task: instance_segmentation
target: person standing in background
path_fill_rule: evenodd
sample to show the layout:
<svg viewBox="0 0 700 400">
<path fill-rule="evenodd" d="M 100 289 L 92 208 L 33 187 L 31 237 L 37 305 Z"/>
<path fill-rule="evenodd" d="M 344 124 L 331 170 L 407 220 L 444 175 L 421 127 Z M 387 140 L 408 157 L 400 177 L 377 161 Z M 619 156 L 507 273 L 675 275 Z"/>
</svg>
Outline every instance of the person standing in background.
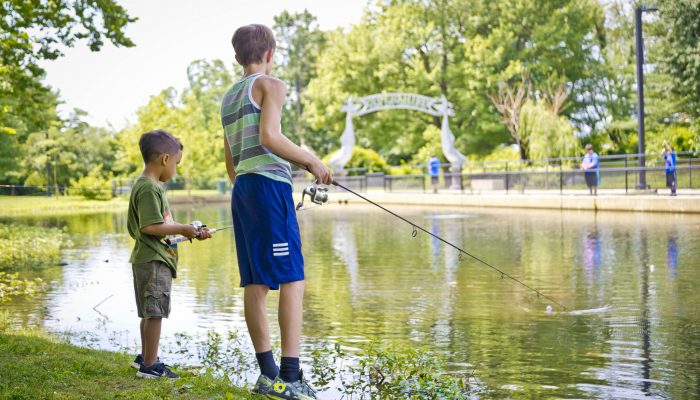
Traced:
<svg viewBox="0 0 700 400">
<path fill-rule="evenodd" d="M 665 166 L 666 186 L 671 189 L 671 196 L 676 196 L 677 181 L 676 176 L 676 164 L 677 160 L 675 151 L 671 145 L 664 141 L 663 146 L 663 157 Z"/>
<path fill-rule="evenodd" d="M 581 164 L 581 168 L 584 172 L 585 179 L 591 195 L 597 195 L 597 190 L 600 181 L 599 162 L 599 158 L 598 154 L 594 152 L 592 144 L 586 144 L 585 149 L 586 153 Z"/>
<path fill-rule="evenodd" d="M 437 156 L 433 154 L 430 158 L 428 162 L 428 172 L 431 178 L 431 183 L 433 187 L 433 193 L 438 193 L 439 176 L 440 160 Z"/>
</svg>

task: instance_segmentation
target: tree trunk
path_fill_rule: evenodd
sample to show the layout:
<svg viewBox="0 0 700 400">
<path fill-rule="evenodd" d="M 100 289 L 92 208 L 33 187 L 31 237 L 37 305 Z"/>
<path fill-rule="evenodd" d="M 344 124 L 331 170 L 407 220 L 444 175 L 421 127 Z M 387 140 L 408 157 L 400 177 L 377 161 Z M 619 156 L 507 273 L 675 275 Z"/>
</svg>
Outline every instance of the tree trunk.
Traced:
<svg viewBox="0 0 700 400">
<path fill-rule="evenodd" d="M 529 152 L 527 148 L 527 144 L 522 142 L 523 141 L 518 141 L 517 143 L 519 147 L 519 149 L 521 160 L 525 161 L 529 159 Z"/>
</svg>

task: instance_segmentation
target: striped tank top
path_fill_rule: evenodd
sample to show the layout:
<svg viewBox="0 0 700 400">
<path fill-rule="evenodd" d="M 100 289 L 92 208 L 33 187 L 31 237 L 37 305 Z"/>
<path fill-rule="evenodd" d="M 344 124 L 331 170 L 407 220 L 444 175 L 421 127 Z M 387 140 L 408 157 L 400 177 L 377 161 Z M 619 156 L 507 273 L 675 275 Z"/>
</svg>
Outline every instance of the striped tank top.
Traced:
<svg viewBox="0 0 700 400">
<path fill-rule="evenodd" d="M 237 176 L 252 173 L 263 175 L 271 179 L 292 184 L 291 168 L 289 162 L 276 155 L 262 145 L 260 141 L 260 119 L 261 109 L 252 96 L 252 89 L 254 81 L 263 74 L 253 74 L 242 79 L 234 84 L 226 93 L 222 102 L 221 113 L 221 119 L 224 130 L 233 159 L 233 165 Z"/>
</svg>

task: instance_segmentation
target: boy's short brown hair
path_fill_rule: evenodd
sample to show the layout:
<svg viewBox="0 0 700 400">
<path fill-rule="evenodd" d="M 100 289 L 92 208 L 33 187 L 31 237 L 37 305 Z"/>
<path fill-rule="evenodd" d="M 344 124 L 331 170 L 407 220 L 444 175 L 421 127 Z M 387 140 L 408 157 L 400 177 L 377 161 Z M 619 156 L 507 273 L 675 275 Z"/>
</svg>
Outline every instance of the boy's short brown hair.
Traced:
<svg viewBox="0 0 700 400">
<path fill-rule="evenodd" d="M 276 46 L 274 35 L 271 29 L 265 25 L 257 24 L 251 24 L 238 28 L 235 32 L 232 38 L 232 44 L 236 54 L 238 62 L 243 66 L 255 63 L 262 63 L 265 52 L 269 50 L 274 50 Z"/>
<path fill-rule="evenodd" d="M 139 141 L 139 145 L 144 162 L 148 163 L 156 157 L 162 154 L 167 154 L 174 155 L 183 150 L 183 146 L 180 141 L 169 133 L 163 130 L 156 130 L 142 134 Z"/>
</svg>

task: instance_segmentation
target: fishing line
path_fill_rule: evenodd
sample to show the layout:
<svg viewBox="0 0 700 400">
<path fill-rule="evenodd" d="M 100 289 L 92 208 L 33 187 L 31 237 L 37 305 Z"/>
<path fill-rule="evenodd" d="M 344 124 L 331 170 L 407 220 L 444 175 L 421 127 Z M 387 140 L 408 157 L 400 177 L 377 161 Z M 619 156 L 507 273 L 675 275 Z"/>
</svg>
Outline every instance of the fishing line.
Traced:
<svg viewBox="0 0 700 400">
<path fill-rule="evenodd" d="M 496 271 L 501 275 L 501 279 L 507 278 L 523 286 L 536 294 L 538 298 L 542 297 L 552 302 L 566 311 L 570 311 L 568 307 L 567 307 L 536 289 L 530 286 L 518 279 L 512 276 L 495 266 L 472 254 L 459 247 L 437 235 L 436 235 L 407 219 L 371 200 L 348 188 L 334 180 L 332 184 L 339 187 L 356 196 L 381 209 L 407 223 L 412 226 L 412 237 L 416 237 L 419 230 L 437 239 L 460 252 L 460 258 L 462 254 L 464 254 Z"/>
</svg>

